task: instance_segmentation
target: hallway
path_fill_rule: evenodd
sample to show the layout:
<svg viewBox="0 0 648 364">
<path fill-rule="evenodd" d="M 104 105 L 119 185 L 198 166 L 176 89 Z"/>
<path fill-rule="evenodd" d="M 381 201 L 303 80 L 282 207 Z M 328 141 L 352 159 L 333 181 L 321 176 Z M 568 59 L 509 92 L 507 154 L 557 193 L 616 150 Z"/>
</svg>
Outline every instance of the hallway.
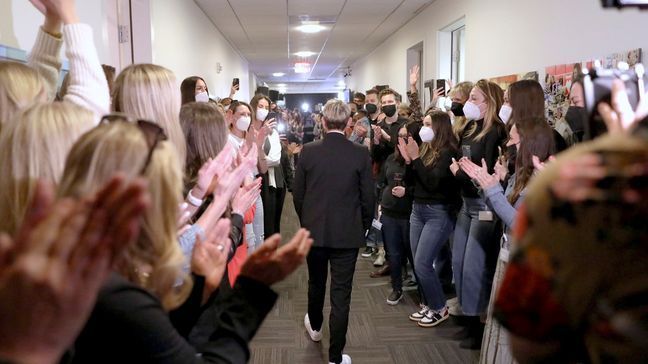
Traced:
<svg viewBox="0 0 648 364">
<path fill-rule="evenodd" d="M 418 327 L 407 318 L 417 308 L 415 291 L 408 291 L 401 302 L 396 306 L 388 306 L 384 300 L 390 291 L 388 277 L 377 279 L 369 279 L 369 274 L 374 268 L 369 259 L 359 257 L 356 270 L 345 353 L 350 355 L 354 364 L 382 364 L 395 363 L 404 364 L 415 363 L 419 364 L 432 363 L 472 363 L 478 361 L 479 352 L 461 349 L 458 342 L 448 338 L 459 329 L 450 319 L 443 323 L 439 327 L 426 329 Z M 311 342 L 304 329 L 303 320 L 307 305 L 307 270 L 305 265 L 287 279 L 273 287 L 279 294 L 279 298 L 274 308 L 267 317 L 250 346 L 251 352 L 251 363 L 257 364 L 280 363 L 317 364 L 328 362 L 328 322 L 329 302 L 327 297 L 325 307 L 324 339 L 319 343 Z M 282 229 L 286 238 L 291 236 L 299 226 L 293 206 L 291 194 L 287 194 L 282 220 Z"/>
</svg>

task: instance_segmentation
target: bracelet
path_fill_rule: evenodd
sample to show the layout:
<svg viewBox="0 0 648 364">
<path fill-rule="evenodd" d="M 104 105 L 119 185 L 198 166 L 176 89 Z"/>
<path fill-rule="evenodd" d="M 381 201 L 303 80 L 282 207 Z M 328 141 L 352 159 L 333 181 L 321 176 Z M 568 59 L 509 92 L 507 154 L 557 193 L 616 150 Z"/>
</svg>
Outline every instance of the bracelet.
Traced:
<svg viewBox="0 0 648 364">
<path fill-rule="evenodd" d="M 43 26 L 41 26 L 41 29 L 42 31 L 50 36 L 59 40 L 62 39 L 63 35 L 63 34 L 59 32 L 60 33 L 53 33 L 46 30 L 45 30 Z"/>
<path fill-rule="evenodd" d="M 203 203 L 204 200 L 203 199 L 199 199 L 193 196 L 192 193 L 193 189 L 189 191 L 189 192 L 187 195 L 186 200 L 192 205 L 196 207 L 200 207 Z"/>
</svg>

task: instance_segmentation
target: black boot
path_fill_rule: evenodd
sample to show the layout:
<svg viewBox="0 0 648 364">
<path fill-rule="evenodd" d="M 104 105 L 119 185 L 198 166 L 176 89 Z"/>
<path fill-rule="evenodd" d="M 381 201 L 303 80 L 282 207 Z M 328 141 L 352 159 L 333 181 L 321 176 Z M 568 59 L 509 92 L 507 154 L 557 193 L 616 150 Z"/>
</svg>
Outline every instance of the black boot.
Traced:
<svg viewBox="0 0 648 364">
<path fill-rule="evenodd" d="M 481 322 L 479 316 L 471 316 L 469 319 L 469 323 L 467 327 L 468 331 L 468 337 L 460 342 L 460 346 L 461 348 L 473 350 L 477 350 L 481 349 L 482 340 L 485 324 Z"/>
</svg>

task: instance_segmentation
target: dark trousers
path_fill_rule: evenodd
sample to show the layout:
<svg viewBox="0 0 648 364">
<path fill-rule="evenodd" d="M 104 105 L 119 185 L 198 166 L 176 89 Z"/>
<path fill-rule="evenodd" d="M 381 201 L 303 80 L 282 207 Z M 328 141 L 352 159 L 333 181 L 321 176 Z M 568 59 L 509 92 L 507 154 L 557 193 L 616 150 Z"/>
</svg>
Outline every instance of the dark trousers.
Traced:
<svg viewBox="0 0 648 364">
<path fill-rule="evenodd" d="M 346 343 L 346 338 L 353 280 L 358 253 L 358 249 L 339 249 L 319 247 L 313 247 L 307 257 L 307 262 L 309 275 L 308 302 L 308 313 L 311 325 L 314 330 L 320 331 L 323 323 L 323 311 L 329 265 L 331 274 L 330 297 L 331 311 L 329 319 L 330 342 L 329 353 L 329 362 L 340 363 L 342 359 L 342 352 Z"/>
<path fill-rule="evenodd" d="M 264 234 L 267 239 L 274 234 L 280 232 L 280 225 L 283 208 L 286 192 L 286 188 L 276 188 L 268 185 L 262 192 L 264 208 Z"/>
<path fill-rule="evenodd" d="M 406 263 L 408 259 L 412 267 L 415 267 L 410 245 L 410 223 L 408 218 L 404 219 L 399 219 L 390 217 L 383 214 L 381 218 L 382 226 L 382 233 L 385 250 L 389 252 L 388 260 L 391 268 L 391 282 L 393 291 L 402 291 L 402 268 Z"/>
</svg>

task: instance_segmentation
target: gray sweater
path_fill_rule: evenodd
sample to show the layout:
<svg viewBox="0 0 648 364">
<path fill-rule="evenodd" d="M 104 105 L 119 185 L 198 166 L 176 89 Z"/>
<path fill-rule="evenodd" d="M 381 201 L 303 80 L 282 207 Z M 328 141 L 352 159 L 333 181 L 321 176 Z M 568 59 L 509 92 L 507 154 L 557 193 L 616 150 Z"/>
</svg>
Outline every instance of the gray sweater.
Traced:
<svg viewBox="0 0 648 364">
<path fill-rule="evenodd" d="M 519 197 L 513 206 L 508 200 L 508 197 L 512 194 L 515 183 L 516 175 L 513 173 L 509 179 L 506 191 L 503 190 L 502 186 L 498 184 L 490 188 L 482 191 L 487 203 L 500 218 L 504 223 L 506 227 L 505 232 L 507 242 L 510 241 L 509 236 L 513 228 L 518 208 L 522 205 L 526 192 L 526 188 L 522 190 Z M 509 243 L 507 243 L 507 248 L 510 248 Z"/>
</svg>

